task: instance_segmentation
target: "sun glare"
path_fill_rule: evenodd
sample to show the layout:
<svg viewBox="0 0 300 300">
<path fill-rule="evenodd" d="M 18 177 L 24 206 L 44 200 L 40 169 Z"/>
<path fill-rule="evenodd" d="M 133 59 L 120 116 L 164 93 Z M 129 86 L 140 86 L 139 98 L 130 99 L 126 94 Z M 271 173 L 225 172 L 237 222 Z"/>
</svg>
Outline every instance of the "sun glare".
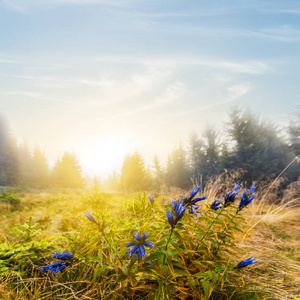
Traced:
<svg viewBox="0 0 300 300">
<path fill-rule="evenodd" d="M 127 153 L 132 152 L 136 150 L 138 145 L 134 135 L 126 132 L 118 132 L 112 134 L 100 137 L 99 138 L 95 137 L 86 141 L 77 148 L 76 153 L 78 153 L 78 158 L 83 168 L 83 171 L 93 175 L 97 175 L 106 176 L 116 170 L 118 170 L 121 168 L 123 160 Z"/>
</svg>

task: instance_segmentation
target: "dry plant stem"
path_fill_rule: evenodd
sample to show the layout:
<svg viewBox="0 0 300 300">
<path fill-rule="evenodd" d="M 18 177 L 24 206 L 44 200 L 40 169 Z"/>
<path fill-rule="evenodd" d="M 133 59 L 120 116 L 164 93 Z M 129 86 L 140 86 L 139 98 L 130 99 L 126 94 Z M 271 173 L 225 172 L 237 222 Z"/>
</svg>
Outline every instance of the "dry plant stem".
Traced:
<svg viewBox="0 0 300 300">
<path fill-rule="evenodd" d="M 277 179 L 281 177 L 284 172 L 297 160 L 297 162 L 300 158 L 300 155 L 299 155 L 295 157 L 284 169 L 273 181 L 272 183 L 264 195 L 259 203 L 259 204 L 256 209 L 250 221 L 251 222 L 253 218 L 257 213 L 265 199 L 267 195 L 275 183 Z M 260 221 L 259 222 L 255 224 L 255 226 L 252 226 L 250 230 L 249 231 L 258 224 Z"/>
<path fill-rule="evenodd" d="M 265 198 L 275 183 L 277 179 L 281 177 L 281 176 L 294 162 L 294 161 L 299 159 L 300 157 L 299 155 L 295 157 L 285 168 L 274 180 L 270 186 L 260 202 L 260 204 L 264 202 L 263 201 L 265 200 Z"/>
<path fill-rule="evenodd" d="M 170 233 L 169 238 L 166 244 L 165 249 L 167 252 L 167 248 L 170 241 L 171 236 L 174 230 L 174 228 L 172 228 Z M 164 256 L 163 265 L 165 264 L 166 254 L 165 252 Z"/>
</svg>

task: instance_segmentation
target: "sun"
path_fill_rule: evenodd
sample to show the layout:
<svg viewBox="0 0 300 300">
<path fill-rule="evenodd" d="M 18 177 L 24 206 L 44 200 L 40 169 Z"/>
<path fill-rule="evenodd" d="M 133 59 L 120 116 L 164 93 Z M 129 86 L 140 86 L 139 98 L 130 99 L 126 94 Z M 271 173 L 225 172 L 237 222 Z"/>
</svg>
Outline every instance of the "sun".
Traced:
<svg viewBox="0 0 300 300">
<path fill-rule="evenodd" d="M 113 172 L 113 171 L 120 170 L 123 161 L 126 154 L 135 151 L 138 147 L 137 140 L 133 134 L 128 132 L 116 132 L 114 133 L 90 138 L 79 145 L 76 151 L 78 158 L 83 170 L 83 172 L 93 176 L 94 175 L 99 175 L 105 177 Z"/>
</svg>

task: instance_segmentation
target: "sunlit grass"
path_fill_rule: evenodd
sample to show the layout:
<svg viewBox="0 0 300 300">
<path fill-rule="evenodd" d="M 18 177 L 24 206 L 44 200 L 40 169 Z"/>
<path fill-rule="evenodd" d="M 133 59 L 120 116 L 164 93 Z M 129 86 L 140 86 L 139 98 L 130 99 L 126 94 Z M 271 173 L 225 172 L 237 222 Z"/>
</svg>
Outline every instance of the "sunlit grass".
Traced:
<svg viewBox="0 0 300 300">
<path fill-rule="evenodd" d="M 8 269 L 0 284 L 0 299 L 126 299 L 122 293 L 125 287 L 121 281 L 112 292 L 110 285 L 118 280 L 115 271 L 117 265 L 122 268 L 118 261 L 117 252 L 121 259 L 125 258 L 127 250 L 123 245 L 127 242 L 135 230 L 146 231 L 152 228 L 155 232 L 154 236 L 150 234 L 149 241 L 154 242 L 163 235 L 166 225 L 163 201 L 171 202 L 171 197 L 167 195 L 155 196 L 155 206 L 151 207 L 150 202 L 145 194 L 109 194 L 95 188 L 91 190 L 57 190 L 17 192 L 17 197 L 22 201 L 18 204 L 5 203 L 1 208 L 3 214 L 0 223 L 2 230 L 0 238 L 1 242 L 11 246 L 24 245 L 29 249 L 27 259 L 33 261 L 26 268 L 16 271 Z M 224 289 L 224 294 L 212 295 L 210 299 L 299 299 L 300 295 L 300 249 L 299 242 L 300 216 L 299 200 L 296 198 L 278 205 L 258 204 L 259 196 L 255 203 L 241 213 L 249 220 L 243 226 L 245 233 L 239 233 L 235 239 L 239 252 L 228 254 L 237 262 L 246 258 L 249 252 L 260 263 L 241 271 L 235 281 L 230 281 Z M 54 261 L 48 258 L 52 251 L 62 251 L 67 250 L 81 259 L 65 271 L 53 276 L 38 272 L 38 267 Z M 90 211 L 99 223 L 105 221 L 106 233 L 110 240 L 108 244 L 92 222 L 83 215 L 86 210 Z M 212 182 L 202 193 L 213 199 L 225 186 L 219 182 Z M 30 241 L 26 240 L 26 235 L 16 234 L 17 227 L 28 224 L 31 217 L 33 224 L 39 224 L 32 229 Z M 138 299 L 146 299 L 146 294 L 140 293 Z M 184 288 L 179 296 L 184 298 Z M 149 218 L 149 211 L 156 212 Z M 150 258 L 152 250 L 147 250 Z M 201 209 L 206 209 L 204 203 Z"/>
</svg>

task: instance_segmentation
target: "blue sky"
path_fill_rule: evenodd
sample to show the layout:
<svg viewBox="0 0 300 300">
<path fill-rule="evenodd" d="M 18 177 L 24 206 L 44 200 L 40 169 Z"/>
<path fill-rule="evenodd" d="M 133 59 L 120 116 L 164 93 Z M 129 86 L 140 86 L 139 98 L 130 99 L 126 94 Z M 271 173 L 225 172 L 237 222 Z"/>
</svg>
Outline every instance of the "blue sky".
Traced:
<svg viewBox="0 0 300 300">
<path fill-rule="evenodd" d="M 21 142 L 25 140 L 32 146 L 37 144 L 44 149 L 51 164 L 65 150 L 76 151 L 85 171 L 105 175 L 113 169 L 118 169 L 126 152 L 138 149 L 149 162 L 156 152 L 163 160 L 180 139 L 185 142 L 191 129 L 200 134 L 206 125 L 222 128 L 233 105 L 240 105 L 282 126 L 286 124 L 291 113 L 299 102 L 300 86 L 300 62 L 299 58 L 300 40 L 300 1 L 204 1 L 66 0 L 0 0 L 0 112 L 6 116 L 17 139 Z"/>
</svg>

